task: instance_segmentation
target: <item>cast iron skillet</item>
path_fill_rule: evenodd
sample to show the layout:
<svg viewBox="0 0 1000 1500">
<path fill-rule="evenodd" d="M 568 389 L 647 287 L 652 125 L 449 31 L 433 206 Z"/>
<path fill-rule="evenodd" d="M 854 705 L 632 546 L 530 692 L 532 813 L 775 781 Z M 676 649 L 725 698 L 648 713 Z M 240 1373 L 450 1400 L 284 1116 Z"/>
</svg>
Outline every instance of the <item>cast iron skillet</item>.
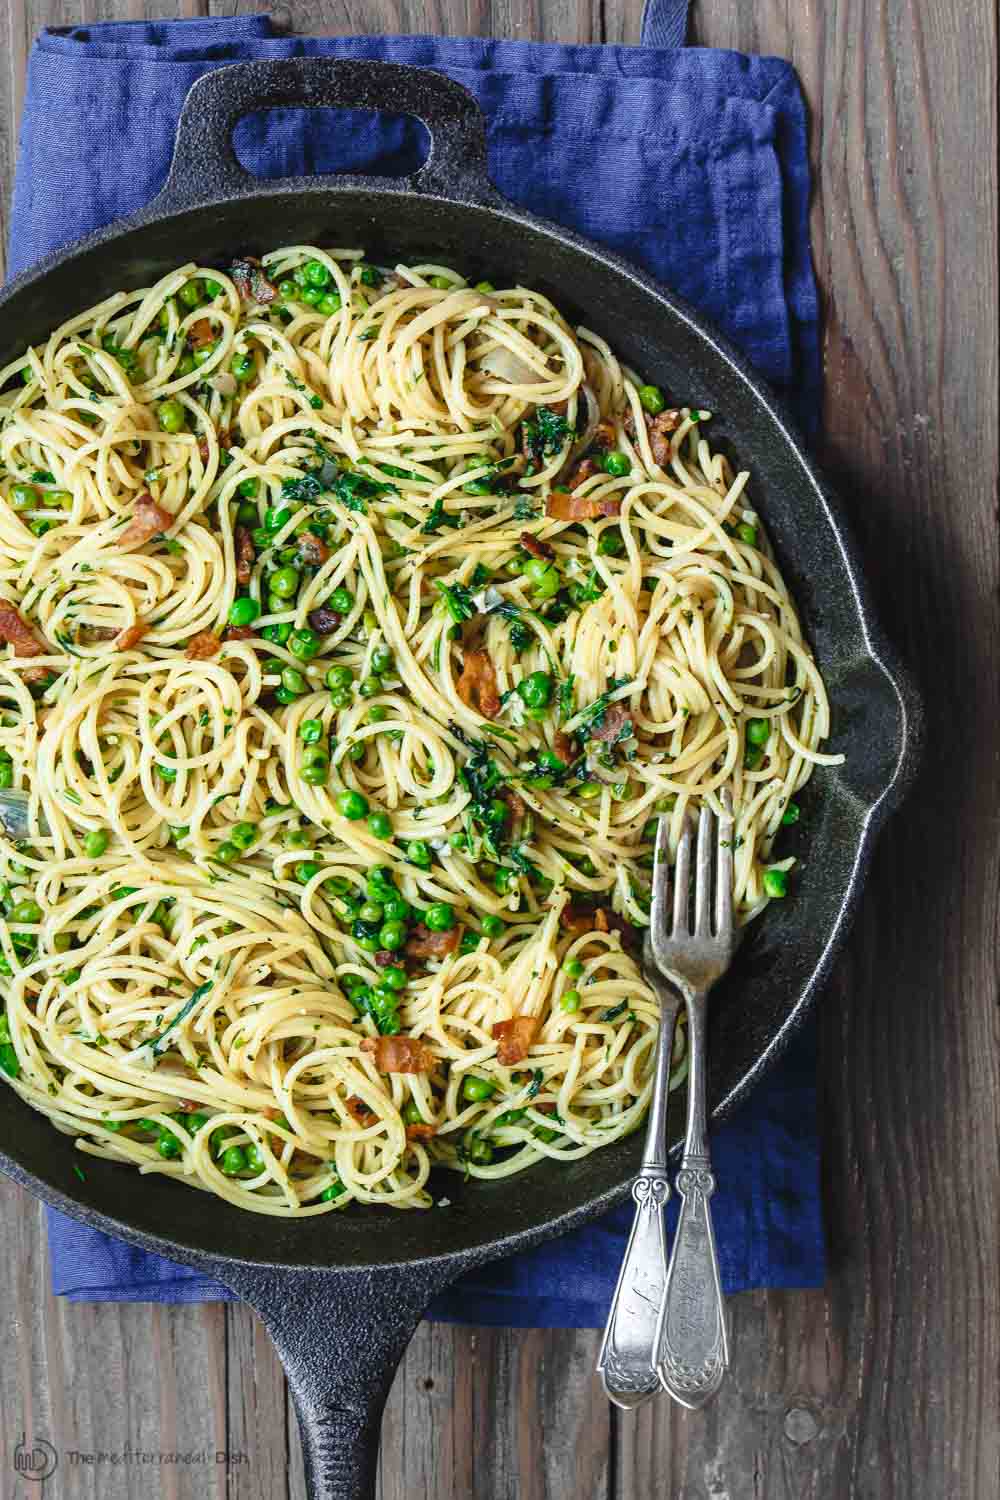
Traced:
<svg viewBox="0 0 1000 1500">
<path fill-rule="evenodd" d="M 918 700 L 875 624 L 839 507 L 813 468 L 786 416 L 736 355 L 688 309 L 623 260 L 505 202 L 487 177 L 484 122 L 470 94 L 433 71 L 374 62 L 293 60 L 227 66 L 198 80 L 185 103 L 168 183 L 148 209 L 44 260 L 0 294 L 0 362 L 11 360 L 66 318 L 118 289 L 146 285 L 184 260 L 225 265 L 235 250 L 260 250 L 291 242 L 364 246 L 373 260 L 439 259 L 473 274 L 536 286 L 605 335 L 629 364 L 684 399 L 714 411 L 713 436 L 753 469 L 752 487 L 830 688 L 835 714 L 831 747 L 848 753 L 845 766 L 816 774 L 786 845 L 803 859 L 794 897 L 755 925 L 713 1007 L 710 1043 L 710 1098 L 716 1120 L 751 1088 L 805 1015 L 853 915 L 876 829 L 901 797 L 912 770 L 920 716 Z M 1 1167 L 44 1199 L 93 1226 L 206 1271 L 251 1303 L 264 1318 L 285 1365 L 301 1422 L 310 1492 L 318 1500 L 363 1500 L 374 1493 L 380 1415 L 395 1366 L 430 1298 L 462 1271 L 593 1219 L 625 1196 L 638 1161 L 638 1139 L 619 1143 L 568 1166 L 544 1163 L 524 1175 L 487 1185 L 446 1175 L 451 1208 L 406 1213 L 366 1208 L 291 1223 L 255 1216 L 154 1175 L 141 1179 L 120 1166 L 90 1159 L 83 1184 L 73 1173 L 73 1142 L 47 1125 L 7 1088 L 0 1091 Z M 255 180 L 238 164 L 230 142 L 234 123 L 252 110 L 286 106 L 368 107 L 411 113 L 432 132 L 431 156 L 411 178 Z"/>
</svg>

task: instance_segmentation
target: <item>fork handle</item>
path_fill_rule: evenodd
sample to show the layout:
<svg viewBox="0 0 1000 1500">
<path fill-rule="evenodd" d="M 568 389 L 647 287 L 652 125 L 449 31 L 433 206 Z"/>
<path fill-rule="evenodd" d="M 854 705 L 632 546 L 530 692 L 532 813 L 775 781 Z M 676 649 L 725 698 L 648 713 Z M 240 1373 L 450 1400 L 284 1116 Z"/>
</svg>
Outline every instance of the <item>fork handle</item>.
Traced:
<svg viewBox="0 0 1000 1500">
<path fill-rule="evenodd" d="M 686 995 L 689 1032 L 688 1120 L 685 1150 L 675 1184 L 681 1203 L 657 1329 L 655 1364 L 661 1385 L 681 1404 L 692 1409 L 704 1405 L 718 1390 L 729 1364 L 726 1321 L 709 1200 L 715 1189 L 707 1138 L 705 1102 L 705 1042 L 707 997 L 704 992 Z"/>
<path fill-rule="evenodd" d="M 669 992 L 666 998 L 661 995 L 661 1022 L 656 1054 L 654 1083 L 642 1167 L 631 1188 L 636 1210 L 597 1365 L 605 1392 L 612 1402 L 628 1411 L 643 1403 L 661 1388 L 654 1364 L 657 1319 L 663 1294 L 666 1259 L 664 1209 L 670 1195 L 666 1143 L 666 1112 L 677 1001 Z"/>
</svg>

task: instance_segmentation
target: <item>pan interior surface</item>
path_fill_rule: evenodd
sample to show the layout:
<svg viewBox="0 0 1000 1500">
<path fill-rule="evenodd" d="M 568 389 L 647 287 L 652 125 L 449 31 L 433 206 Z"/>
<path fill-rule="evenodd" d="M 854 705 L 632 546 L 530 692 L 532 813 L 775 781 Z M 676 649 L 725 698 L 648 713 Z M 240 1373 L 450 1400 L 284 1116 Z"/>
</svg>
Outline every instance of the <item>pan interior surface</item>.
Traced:
<svg viewBox="0 0 1000 1500">
<path fill-rule="evenodd" d="M 900 771 L 908 726 L 897 686 L 877 653 L 844 540 L 794 436 L 727 351 L 646 281 L 569 236 L 489 208 L 459 206 L 447 200 L 319 183 L 302 193 L 261 190 L 249 198 L 187 211 L 116 234 L 22 282 L 5 298 L 0 360 L 8 362 L 75 313 L 117 290 L 144 286 L 184 261 L 223 265 L 235 251 L 258 252 L 293 243 L 359 246 L 376 262 L 442 260 L 475 279 L 525 283 L 549 295 L 569 318 L 603 334 L 623 361 L 681 401 L 713 410 L 712 442 L 752 474 L 748 493 L 762 517 L 829 689 L 833 731 L 826 748 L 847 755 L 843 767 L 818 769 L 802 798 L 802 818 L 777 847 L 802 861 L 792 899 L 772 906 L 749 931 L 732 971 L 715 993 L 710 1022 L 709 1102 L 728 1110 L 778 1052 L 806 1010 L 849 916 L 874 810 Z M 8 1089 L 0 1089 L 0 1143 L 16 1176 L 78 1216 L 184 1258 L 204 1256 L 286 1266 L 349 1267 L 497 1253 L 594 1214 L 622 1195 L 639 1162 L 639 1135 L 569 1164 L 544 1162 L 510 1179 L 465 1183 L 458 1173 L 439 1172 L 433 1185 L 451 1206 L 419 1212 L 354 1207 L 334 1215 L 289 1221 L 245 1212 L 153 1174 L 141 1177 L 121 1166 L 84 1155 Z M 72 1169 L 83 1163 L 85 1183 Z"/>
</svg>

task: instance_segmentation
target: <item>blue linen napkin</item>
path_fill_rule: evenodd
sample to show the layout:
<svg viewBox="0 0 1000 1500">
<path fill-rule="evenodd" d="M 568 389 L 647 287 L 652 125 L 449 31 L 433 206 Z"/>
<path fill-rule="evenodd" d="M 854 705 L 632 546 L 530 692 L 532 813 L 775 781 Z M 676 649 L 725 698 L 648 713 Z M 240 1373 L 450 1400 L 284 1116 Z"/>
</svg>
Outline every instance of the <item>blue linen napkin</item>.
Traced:
<svg viewBox="0 0 1000 1500">
<path fill-rule="evenodd" d="M 682 47 L 687 0 L 655 0 L 646 15 L 643 47 L 593 47 L 428 37 L 277 37 L 267 16 L 171 22 L 103 23 L 40 33 L 29 66 L 11 223 L 10 266 L 16 273 L 52 249 L 143 205 L 166 179 L 178 113 L 189 86 L 207 70 L 233 61 L 303 55 L 378 58 L 439 68 L 473 91 L 488 118 L 490 175 L 509 199 L 620 250 L 700 308 L 743 349 L 760 373 L 791 402 L 805 428 L 815 427 L 820 385 L 817 302 L 810 258 L 807 217 L 809 180 L 804 110 L 792 67 L 780 60 Z M 815 1286 L 824 1278 L 824 1251 L 818 1187 L 814 1033 L 809 1026 L 736 1116 L 714 1134 L 713 1148 L 720 1187 L 714 1206 L 723 1282 L 729 1292 L 753 1287 Z M 600 1327 L 605 1318 L 633 1211 L 629 1202 L 596 1224 L 467 1275 L 433 1303 L 430 1317 L 501 1326 Z M 350 170 L 398 173 L 415 168 L 426 150 L 423 129 L 412 118 L 364 113 L 277 111 L 241 121 L 235 137 L 241 161 L 262 177 Z M 48 1214 L 53 1290 L 74 1300 L 187 1302 L 231 1295 L 201 1274 L 111 1239 L 53 1211 Z"/>
</svg>

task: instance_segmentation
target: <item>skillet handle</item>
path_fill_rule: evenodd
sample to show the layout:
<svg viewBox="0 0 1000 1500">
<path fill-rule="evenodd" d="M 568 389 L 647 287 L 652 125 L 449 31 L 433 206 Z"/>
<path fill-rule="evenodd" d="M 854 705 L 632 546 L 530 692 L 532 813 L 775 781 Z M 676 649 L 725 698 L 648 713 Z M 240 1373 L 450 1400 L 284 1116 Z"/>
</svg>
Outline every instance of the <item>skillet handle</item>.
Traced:
<svg viewBox="0 0 1000 1500">
<path fill-rule="evenodd" d="M 375 1500 L 381 1417 L 396 1368 L 429 1301 L 457 1273 L 449 1264 L 337 1272 L 271 1271 L 259 1267 L 226 1265 L 221 1278 L 258 1312 L 272 1337 L 288 1379 L 300 1425 L 309 1500 Z"/>
<path fill-rule="evenodd" d="M 431 150 L 423 166 L 409 177 L 391 178 L 347 174 L 343 179 L 344 188 L 418 192 L 474 204 L 500 205 L 505 202 L 488 177 L 484 116 L 471 93 L 452 79 L 431 69 L 372 60 L 295 58 L 225 65 L 200 77 L 189 90 L 179 119 L 172 162 L 165 186 L 138 219 L 259 193 L 262 182 L 240 164 L 232 146 L 232 132 L 240 118 L 257 111 L 280 108 L 360 108 L 410 114 L 421 120 L 431 135 Z M 270 191 L 337 190 L 338 178 L 309 176 L 267 181 Z"/>
</svg>

